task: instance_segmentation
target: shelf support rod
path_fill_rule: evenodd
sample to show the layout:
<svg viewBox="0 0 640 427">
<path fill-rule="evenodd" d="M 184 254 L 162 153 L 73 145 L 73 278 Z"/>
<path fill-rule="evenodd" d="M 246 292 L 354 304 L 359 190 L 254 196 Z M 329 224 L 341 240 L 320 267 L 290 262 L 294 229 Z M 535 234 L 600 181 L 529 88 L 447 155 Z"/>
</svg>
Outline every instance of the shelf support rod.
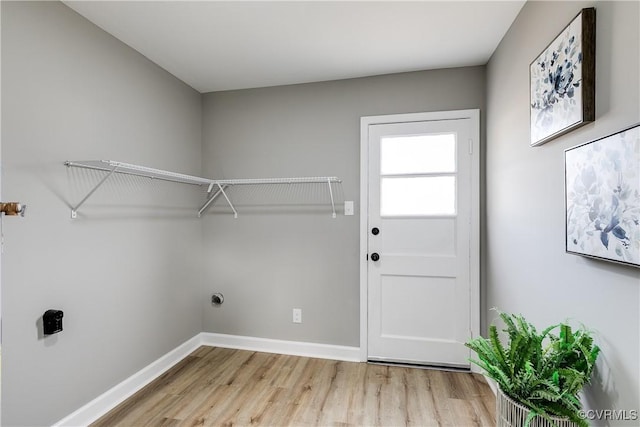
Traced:
<svg viewBox="0 0 640 427">
<path fill-rule="evenodd" d="M 332 218 L 337 218 L 336 213 L 334 200 L 331 183 L 331 178 L 328 178 L 327 180 L 331 202 L 332 208 Z"/>
<path fill-rule="evenodd" d="M 224 189 L 220 183 L 216 183 L 219 189 L 219 191 L 224 197 L 232 210 L 234 214 L 234 218 L 236 218 L 237 220 L 238 214 L 236 210 L 225 192 Z"/>
<path fill-rule="evenodd" d="M 110 177 L 115 172 L 118 167 L 119 166 L 114 166 L 104 178 L 85 196 L 76 206 L 72 208 L 71 213 L 71 218 L 73 219 L 77 218 L 77 211 L 86 201 L 91 195 L 93 195 L 96 190 Z"/>
<path fill-rule="evenodd" d="M 217 198 L 221 193 L 220 189 L 218 189 L 215 194 L 211 195 L 208 199 L 200 209 L 198 213 L 198 217 L 201 217 L 202 215 L 208 208 Z M 211 194 L 213 188 L 212 188 L 214 184 L 212 182 L 209 187 L 208 193 Z M 224 185 L 223 188 L 227 188 L 227 185 Z"/>
</svg>

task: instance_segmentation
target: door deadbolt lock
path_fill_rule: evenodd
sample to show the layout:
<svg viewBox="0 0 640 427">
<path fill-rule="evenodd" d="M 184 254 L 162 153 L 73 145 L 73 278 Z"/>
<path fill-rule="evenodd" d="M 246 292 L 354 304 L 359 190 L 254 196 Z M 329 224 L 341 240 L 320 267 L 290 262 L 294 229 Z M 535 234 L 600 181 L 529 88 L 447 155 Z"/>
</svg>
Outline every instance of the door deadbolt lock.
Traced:
<svg viewBox="0 0 640 427">
<path fill-rule="evenodd" d="M 379 260 L 380 258 L 379 254 L 374 252 L 375 253 L 372 253 L 370 257 L 371 257 L 371 260 L 375 262 Z"/>
</svg>

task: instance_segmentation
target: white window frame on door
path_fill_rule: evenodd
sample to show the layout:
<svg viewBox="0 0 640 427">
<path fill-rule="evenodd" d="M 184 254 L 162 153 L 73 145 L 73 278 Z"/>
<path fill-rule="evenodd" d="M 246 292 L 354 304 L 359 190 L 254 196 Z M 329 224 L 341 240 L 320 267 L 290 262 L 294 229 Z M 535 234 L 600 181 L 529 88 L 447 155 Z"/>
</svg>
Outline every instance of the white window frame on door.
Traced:
<svg viewBox="0 0 640 427">
<path fill-rule="evenodd" d="M 480 337 L 480 197 L 480 111 L 475 109 L 434 112 L 412 113 L 374 116 L 361 117 L 360 183 L 360 360 L 364 362 L 368 360 L 368 262 L 367 258 L 368 250 L 368 208 L 369 204 L 368 195 L 369 127 L 372 125 L 443 120 L 470 119 L 472 136 L 469 148 L 472 154 L 471 165 L 471 172 L 473 179 L 471 187 L 471 208 L 470 263 L 471 292 L 470 299 L 471 308 L 470 317 L 472 337 Z M 476 366 L 472 364 L 472 370 L 478 372 Z"/>
</svg>

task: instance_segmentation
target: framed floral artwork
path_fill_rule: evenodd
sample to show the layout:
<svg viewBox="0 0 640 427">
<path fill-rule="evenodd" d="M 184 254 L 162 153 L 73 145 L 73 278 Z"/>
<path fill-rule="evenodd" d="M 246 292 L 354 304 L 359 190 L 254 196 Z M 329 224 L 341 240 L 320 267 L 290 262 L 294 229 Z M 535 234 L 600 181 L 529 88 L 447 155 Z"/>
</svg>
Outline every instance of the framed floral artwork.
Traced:
<svg viewBox="0 0 640 427">
<path fill-rule="evenodd" d="M 570 23 L 545 49 L 530 65 L 530 146 L 540 145 L 573 129 L 595 120 L 595 8 L 584 8 Z"/>
<path fill-rule="evenodd" d="M 640 124 L 612 135 L 565 150 L 566 240 L 566 252 L 615 262 L 640 267 Z"/>
</svg>

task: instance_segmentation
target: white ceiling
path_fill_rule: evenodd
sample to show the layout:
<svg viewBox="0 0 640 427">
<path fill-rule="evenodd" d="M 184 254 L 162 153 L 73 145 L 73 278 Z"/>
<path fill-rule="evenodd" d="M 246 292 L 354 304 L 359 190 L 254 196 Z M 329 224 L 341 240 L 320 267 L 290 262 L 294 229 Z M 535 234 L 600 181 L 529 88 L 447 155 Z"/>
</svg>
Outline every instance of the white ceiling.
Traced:
<svg viewBox="0 0 640 427">
<path fill-rule="evenodd" d="M 260 87 L 341 79 L 401 72 L 485 64 L 526 1 L 236 1 L 64 1 L 65 4 L 191 86 L 201 92 Z"/>
</svg>

